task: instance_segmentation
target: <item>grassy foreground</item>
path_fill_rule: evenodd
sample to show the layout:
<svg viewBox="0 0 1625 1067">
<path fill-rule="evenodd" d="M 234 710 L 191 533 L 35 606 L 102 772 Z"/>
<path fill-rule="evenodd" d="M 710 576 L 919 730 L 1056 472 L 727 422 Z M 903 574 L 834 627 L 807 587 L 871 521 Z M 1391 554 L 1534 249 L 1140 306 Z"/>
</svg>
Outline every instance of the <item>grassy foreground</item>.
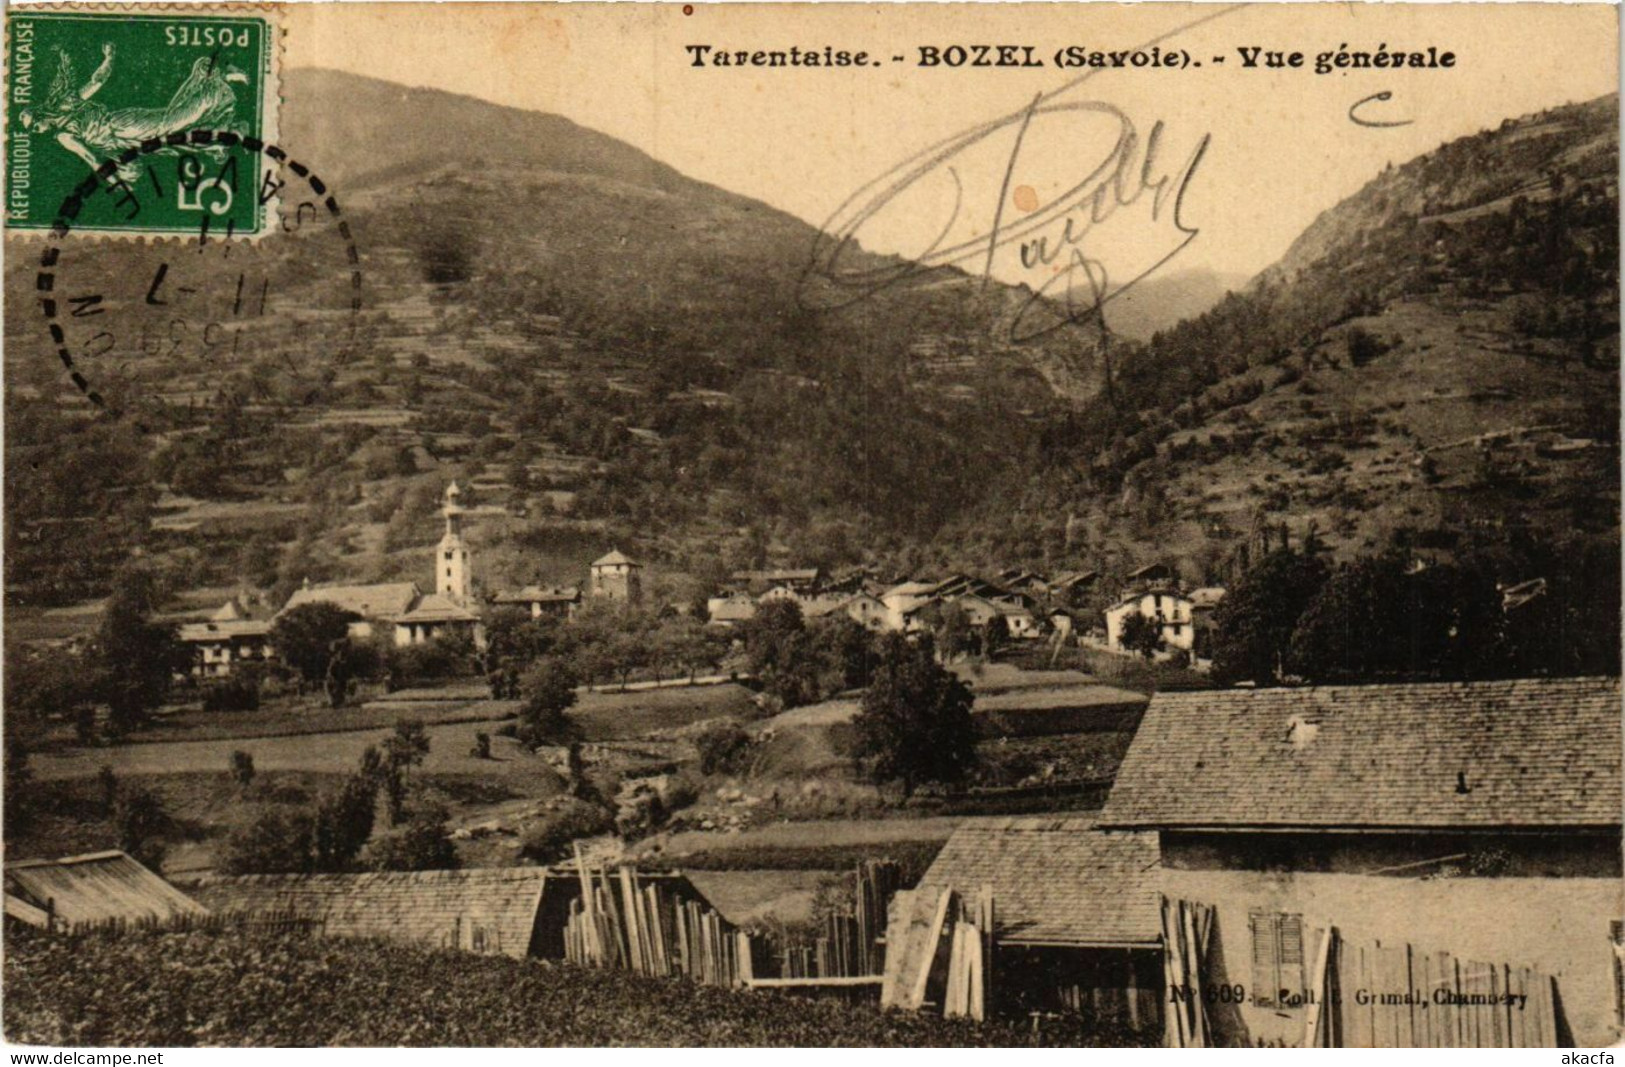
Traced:
<svg viewBox="0 0 1625 1067">
<path fill-rule="evenodd" d="M 354 940 L 234 931 L 50 937 L 24 930 L 8 933 L 4 965 L 4 1031 L 14 1043 L 78 1046 L 493 1046 L 672 1045 L 727 1046 L 1005 1046 L 1034 1044 L 1035 1036 L 1024 1026 L 974 1023 L 800 999 L 776 993 L 714 989 L 679 980 L 651 979 L 530 960 L 520 961 Z M 1043 1037 L 1047 1044 L 1126 1043 L 1127 1034 L 1092 1034 L 1049 1027 Z"/>
</svg>

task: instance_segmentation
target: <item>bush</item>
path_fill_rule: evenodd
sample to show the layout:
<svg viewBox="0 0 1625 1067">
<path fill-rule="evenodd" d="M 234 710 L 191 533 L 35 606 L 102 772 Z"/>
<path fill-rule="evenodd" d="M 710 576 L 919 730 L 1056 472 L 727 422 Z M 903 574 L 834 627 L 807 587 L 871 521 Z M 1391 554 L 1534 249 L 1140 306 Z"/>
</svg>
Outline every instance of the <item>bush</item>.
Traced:
<svg viewBox="0 0 1625 1067">
<path fill-rule="evenodd" d="M 522 856 L 546 864 L 569 857 L 571 843 L 579 839 L 608 833 L 614 826 L 614 817 L 607 808 L 570 796 L 543 817 L 542 821 L 528 832 L 521 847 Z"/>
<path fill-rule="evenodd" d="M 423 644 L 389 648 L 383 657 L 383 666 L 392 690 L 425 682 L 472 675 L 475 670 L 475 662 L 466 641 L 438 637 Z"/>
<path fill-rule="evenodd" d="M 705 775 L 739 773 L 752 743 L 751 736 L 736 723 L 726 722 L 709 726 L 695 736 L 694 741 L 698 754 L 700 772 Z"/>
<path fill-rule="evenodd" d="M 241 790 L 246 792 L 252 783 L 256 772 L 252 754 L 242 750 L 234 750 L 230 758 L 230 772 L 233 779 Z"/>
<path fill-rule="evenodd" d="M 152 870 L 159 870 L 165 853 L 165 848 L 161 837 L 172 828 L 172 820 L 155 795 L 143 789 L 119 790 L 113 813 L 119 848 Z"/>
<path fill-rule="evenodd" d="M 458 857 L 446 823 L 446 811 L 437 808 L 416 812 L 406 824 L 372 842 L 366 850 L 366 864 L 371 870 L 394 871 L 448 870 L 458 867 Z"/>
<path fill-rule="evenodd" d="M 1096 1020 L 1047 1018 L 1038 1030 L 1026 1020 L 988 1024 L 759 991 L 724 989 L 615 971 L 566 966 L 537 966 L 537 962 L 383 942 L 229 930 L 67 939 L 26 928 L 8 936 L 4 958 L 7 1038 L 20 1044 L 164 1047 L 227 1044 L 242 1047 L 337 1045 L 369 1047 L 692 1045 L 897 1047 L 1076 1045 L 1120 1046 L 1155 1042 L 1161 1031 L 1140 1036 Z M 252 960 L 253 981 L 244 981 L 246 960 Z"/>
<path fill-rule="evenodd" d="M 256 711 L 260 705 L 260 689 L 257 679 L 245 678 L 230 678 L 210 683 L 204 686 L 202 704 L 204 712 Z"/>
<path fill-rule="evenodd" d="M 249 825 L 229 835 L 219 866 L 226 874 L 251 874 L 310 873 L 313 868 L 316 821 L 311 812 L 304 810 L 287 811 L 275 808 L 262 814 Z"/>
</svg>

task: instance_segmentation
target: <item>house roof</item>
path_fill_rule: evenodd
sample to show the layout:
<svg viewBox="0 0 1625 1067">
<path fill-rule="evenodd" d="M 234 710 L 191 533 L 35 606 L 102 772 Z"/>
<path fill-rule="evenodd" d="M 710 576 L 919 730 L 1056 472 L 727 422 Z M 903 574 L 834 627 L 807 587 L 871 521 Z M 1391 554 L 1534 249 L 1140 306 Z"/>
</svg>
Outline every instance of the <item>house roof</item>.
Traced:
<svg viewBox="0 0 1625 1067">
<path fill-rule="evenodd" d="M 925 581 L 906 581 L 886 589 L 878 595 L 881 600 L 897 597 L 907 597 L 916 598 L 928 595 L 941 583 Z"/>
<path fill-rule="evenodd" d="M 804 618 L 820 618 L 844 610 L 853 598 L 840 596 L 822 596 L 811 598 L 802 604 L 802 611 Z"/>
<path fill-rule="evenodd" d="M 479 617 L 442 595 L 437 593 L 424 595 L 409 611 L 395 617 L 392 621 L 399 623 L 469 622 L 477 622 Z"/>
<path fill-rule="evenodd" d="M 1223 587 L 1211 586 L 1196 589 L 1191 592 L 1188 597 L 1194 608 L 1210 608 L 1215 606 L 1226 597 L 1227 590 Z"/>
<path fill-rule="evenodd" d="M 1158 562 L 1145 565 L 1130 572 L 1128 576 L 1129 580 L 1137 580 L 1171 574 L 1170 570 L 1166 564 Z"/>
<path fill-rule="evenodd" d="M 807 582 L 816 581 L 821 573 L 821 569 L 815 568 L 772 569 L 756 570 L 742 570 L 733 572 L 731 577 L 734 581 L 757 582 Z"/>
<path fill-rule="evenodd" d="M 303 588 L 295 591 L 282 609 L 282 613 L 309 603 L 328 603 L 366 618 L 385 618 L 401 614 L 409 610 L 421 593 L 413 582 L 399 582 L 364 585 L 349 585 Z"/>
<path fill-rule="evenodd" d="M 181 914 L 207 914 L 207 909 L 125 853 L 114 850 L 58 859 L 8 862 L 4 865 L 5 894 L 40 909 L 52 908 L 58 920 L 73 924 L 111 920 L 167 919 Z M 21 918 L 27 909 L 7 907 Z"/>
<path fill-rule="evenodd" d="M 471 928 L 483 931 L 486 950 L 520 958 L 528 953 L 548 871 L 543 867 L 348 874 L 217 876 L 196 883 L 194 893 L 216 913 L 247 914 L 274 912 L 324 920 L 327 935 L 373 937 L 451 947 L 466 943 Z"/>
<path fill-rule="evenodd" d="M 1051 583 L 1054 588 L 1064 588 L 1098 580 L 1101 574 L 1097 571 L 1091 570 L 1084 572 L 1066 572 L 1056 576 Z"/>
<path fill-rule="evenodd" d="M 921 881 L 918 892 L 928 898 L 946 888 L 971 894 L 984 884 L 992 886 L 997 938 L 1006 943 L 1035 943 L 1072 946 L 1154 944 L 1160 936 L 1159 853 L 1156 834 L 1149 833 L 1103 833 L 1088 818 L 1007 818 L 968 823 L 955 830 Z"/>
<path fill-rule="evenodd" d="M 1603 827 L 1621 824 L 1621 687 L 1619 678 L 1560 678 L 1485 682 L 1160 692 L 1153 697 L 1099 819 L 1101 826 L 1140 827 L 1374 828 Z"/>
<path fill-rule="evenodd" d="M 513 591 L 500 591 L 492 598 L 493 602 L 501 604 L 556 603 L 563 602 L 574 602 L 581 598 L 580 590 L 575 587 L 543 587 L 532 585 Z"/>
<path fill-rule="evenodd" d="M 724 622 L 743 621 L 754 617 L 758 606 L 752 598 L 741 594 L 734 594 L 725 597 L 713 598 L 707 602 L 707 609 L 710 620 L 716 622 Z"/>
<path fill-rule="evenodd" d="M 1191 598 L 1173 587 L 1160 586 L 1140 588 L 1126 593 L 1120 597 L 1106 610 L 1109 612 L 1137 602 L 1148 596 L 1163 596 L 1191 603 Z"/>
<path fill-rule="evenodd" d="M 606 566 L 624 565 L 634 567 L 643 566 L 618 550 L 613 550 L 607 554 L 594 561 L 590 566 L 594 568 Z"/>
<path fill-rule="evenodd" d="M 182 642 L 203 643 L 224 640 L 234 637 L 259 637 L 269 635 L 272 624 L 266 620 L 243 620 L 182 624 L 178 630 L 178 637 Z"/>
</svg>

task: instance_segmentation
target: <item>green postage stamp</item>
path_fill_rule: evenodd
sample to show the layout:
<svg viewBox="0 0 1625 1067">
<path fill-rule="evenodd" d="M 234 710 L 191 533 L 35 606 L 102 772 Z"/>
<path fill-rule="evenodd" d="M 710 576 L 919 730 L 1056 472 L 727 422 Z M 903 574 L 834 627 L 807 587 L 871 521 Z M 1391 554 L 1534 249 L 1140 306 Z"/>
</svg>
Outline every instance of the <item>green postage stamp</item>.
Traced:
<svg viewBox="0 0 1625 1067">
<path fill-rule="evenodd" d="M 260 191 L 261 151 L 275 139 L 277 30 L 274 9 L 245 6 L 200 8 L 125 6 L 97 9 L 55 6 L 12 9 L 6 21 L 5 218 L 11 231 L 50 230 L 62 215 L 73 233 L 258 235 L 269 227 L 276 205 Z"/>
</svg>

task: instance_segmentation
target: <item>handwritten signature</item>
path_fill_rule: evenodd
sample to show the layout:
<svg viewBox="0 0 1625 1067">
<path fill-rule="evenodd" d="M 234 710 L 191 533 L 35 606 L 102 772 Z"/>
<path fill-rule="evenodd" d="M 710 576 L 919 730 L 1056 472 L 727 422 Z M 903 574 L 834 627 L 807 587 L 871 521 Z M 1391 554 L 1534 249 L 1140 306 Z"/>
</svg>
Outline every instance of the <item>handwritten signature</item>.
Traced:
<svg viewBox="0 0 1625 1067">
<path fill-rule="evenodd" d="M 1201 232 L 1184 217 L 1184 201 L 1212 137 L 1203 132 L 1179 161 L 1165 146 L 1166 126 L 1159 118 L 1144 135 L 1125 112 L 1104 101 L 1058 99 L 1091 76 L 1092 71 L 1035 98 L 1020 110 L 966 130 L 912 156 L 851 194 L 824 224 L 801 282 L 802 304 L 828 310 L 864 301 L 887 289 L 954 266 L 992 280 L 997 262 L 1016 261 L 1005 268 L 1028 280 L 1027 292 L 1007 326 L 1012 342 L 1032 341 L 1069 325 L 1092 322 L 1105 332 L 1103 307 L 1183 250 Z M 859 237 L 902 222 L 934 236 L 906 260 L 859 258 Z M 1038 166 L 1030 157 L 1053 159 L 1059 150 L 1079 177 L 1060 182 L 1067 187 L 1038 204 L 1031 187 L 1022 187 L 1012 204 L 1012 186 L 1023 165 Z M 982 191 L 967 197 L 966 178 L 984 153 L 1002 144 L 1001 137 L 1009 140 L 995 197 Z M 1225 8 L 1148 42 L 1148 46 L 1233 10 Z M 952 197 L 932 198 L 933 183 L 948 182 Z M 1125 261 L 1134 263 L 1127 271 L 1111 269 Z"/>
</svg>

